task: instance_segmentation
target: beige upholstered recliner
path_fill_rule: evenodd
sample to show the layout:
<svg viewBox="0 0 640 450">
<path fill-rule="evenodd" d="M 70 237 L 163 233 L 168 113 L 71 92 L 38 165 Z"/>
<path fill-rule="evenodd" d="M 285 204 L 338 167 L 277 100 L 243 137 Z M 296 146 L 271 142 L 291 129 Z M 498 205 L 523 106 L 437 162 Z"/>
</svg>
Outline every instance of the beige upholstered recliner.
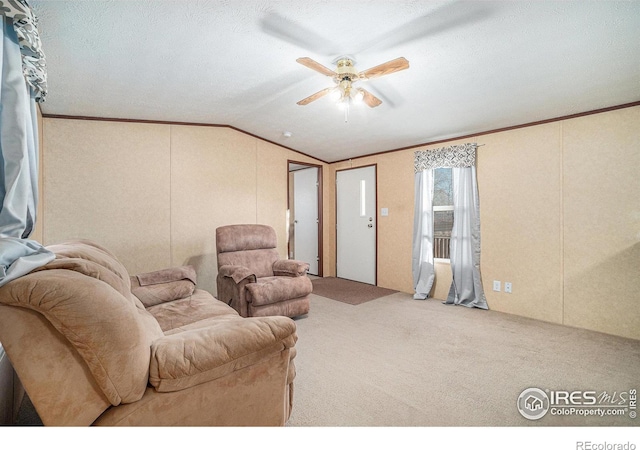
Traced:
<svg viewBox="0 0 640 450">
<path fill-rule="evenodd" d="M 277 240 L 275 231 L 271 226 L 257 224 L 226 225 L 216 229 L 216 239 L 218 274 L 217 279 L 217 298 L 230 305 L 244 317 L 280 315 L 294 317 L 309 313 L 309 296 L 312 291 L 312 284 L 307 275 L 309 264 L 301 261 L 280 259 L 277 249 Z"/>
<path fill-rule="evenodd" d="M 89 241 L 77 241 L 46 247 L 56 254 L 56 259 L 45 266 L 0 287 L 0 341 L 44 425 L 241 426 L 284 425 L 290 414 L 292 405 L 296 332 L 295 322 L 287 317 L 241 318 L 237 312 L 208 293 L 195 288 L 195 270 L 189 266 L 130 277 L 123 265 L 107 249 Z"/>
</svg>

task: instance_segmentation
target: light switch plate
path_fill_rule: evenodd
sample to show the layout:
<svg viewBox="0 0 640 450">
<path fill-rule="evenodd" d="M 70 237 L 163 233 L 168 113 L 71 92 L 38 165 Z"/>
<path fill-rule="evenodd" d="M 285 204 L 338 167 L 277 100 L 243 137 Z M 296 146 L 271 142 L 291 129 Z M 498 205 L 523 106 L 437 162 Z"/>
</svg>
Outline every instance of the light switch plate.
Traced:
<svg viewBox="0 0 640 450">
<path fill-rule="evenodd" d="M 388 216 L 389 214 L 388 208 L 381 208 L 381 216 Z"/>
<path fill-rule="evenodd" d="M 501 282 L 496 280 L 494 280 L 493 283 L 493 290 L 499 292 L 501 291 Z"/>
</svg>

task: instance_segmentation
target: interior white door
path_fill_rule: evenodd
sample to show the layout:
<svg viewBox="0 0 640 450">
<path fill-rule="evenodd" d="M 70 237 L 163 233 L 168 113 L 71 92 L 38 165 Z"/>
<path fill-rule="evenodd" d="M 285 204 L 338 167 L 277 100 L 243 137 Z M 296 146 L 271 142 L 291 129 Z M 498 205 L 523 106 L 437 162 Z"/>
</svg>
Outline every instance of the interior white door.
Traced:
<svg viewBox="0 0 640 450">
<path fill-rule="evenodd" d="M 314 275 L 318 275 L 318 171 L 317 167 L 297 170 L 293 173 L 294 189 L 294 209 L 293 213 L 294 223 L 294 259 L 308 262 L 310 266 L 309 273 Z"/>
<path fill-rule="evenodd" d="M 337 231 L 337 277 L 376 285 L 376 213 L 377 209 L 376 200 L 376 166 L 368 166 L 360 168 L 338 171 L 336 177 L 336 188 L 337 206 L 336 211 Z"/>
</svg>

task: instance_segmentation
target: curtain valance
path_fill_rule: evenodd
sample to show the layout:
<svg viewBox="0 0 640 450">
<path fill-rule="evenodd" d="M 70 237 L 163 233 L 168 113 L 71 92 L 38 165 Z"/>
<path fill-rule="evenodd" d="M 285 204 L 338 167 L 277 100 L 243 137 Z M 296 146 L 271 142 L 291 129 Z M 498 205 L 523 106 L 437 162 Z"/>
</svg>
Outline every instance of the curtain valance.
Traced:
<svg viewBox="0 0 640 450">
<path fill-rule="evenodd" d="M 46 62 L 39 35 L 37 28 L 37 20 L 26 0 L 0 0 L 0 14 L 13 22 L 13 26 L 17 36 L 21 53 L 23 74 L 27 83 L 32 87 L 36 102 L 44 102 L 47 92 L 47 83 Z"/>
<path fill-rule="evenodd" d="M 457 145 L 430 150 L 420 151 L 415 151 L 414 164 L 415 174 L 427 169 L 442 168 L 452 168 L 471 167 L 475 166 L 477 143 L 465 143 L 467 144 Z"/>
</svg>

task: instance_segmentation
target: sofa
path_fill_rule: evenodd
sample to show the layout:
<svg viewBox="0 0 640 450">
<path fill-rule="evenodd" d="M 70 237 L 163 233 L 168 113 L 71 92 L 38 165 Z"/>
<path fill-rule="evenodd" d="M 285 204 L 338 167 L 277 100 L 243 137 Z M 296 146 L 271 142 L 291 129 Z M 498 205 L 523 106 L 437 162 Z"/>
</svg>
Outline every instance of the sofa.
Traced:
<svg viewBox="0 0 640 450">
<path fill-rule="evenodd" d="M 296 330 L 295 321 L 279 316 L 243 318 L 232 308 L 196 286 L 195 271 L 187 266 L 131 276 L 112 252 L 95 242 L 76 240 L 46 247 L 57 255 L 49 264 L 0 287 L 0 341 L 44 425 L 68 426 L 283 426 L 292 410 Z"/>
</svg>

